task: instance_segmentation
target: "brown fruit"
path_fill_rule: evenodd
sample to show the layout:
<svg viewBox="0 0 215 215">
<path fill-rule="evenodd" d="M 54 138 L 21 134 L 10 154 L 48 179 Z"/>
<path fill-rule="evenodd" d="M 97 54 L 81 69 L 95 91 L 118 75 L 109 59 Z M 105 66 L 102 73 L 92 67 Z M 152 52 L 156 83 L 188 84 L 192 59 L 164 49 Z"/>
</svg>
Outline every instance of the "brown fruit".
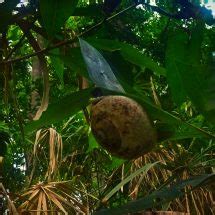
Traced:
<svg viewBox="0 0 215 215">
<path fill-rule="evenodd" d="M 131 159 L 136 158 L 152 150 L 156 141 L 156 133 L 146 112 L 138 103 L 131 99 L 123 96 L 106 96 L 99 99 L 95 101 L 92 105 L 91 112 L 91 124 L 92 132 L 99 144 L 100 144 L 108 151 L 112 154 L 119 157 L 126 159 Z"/>
</svg>

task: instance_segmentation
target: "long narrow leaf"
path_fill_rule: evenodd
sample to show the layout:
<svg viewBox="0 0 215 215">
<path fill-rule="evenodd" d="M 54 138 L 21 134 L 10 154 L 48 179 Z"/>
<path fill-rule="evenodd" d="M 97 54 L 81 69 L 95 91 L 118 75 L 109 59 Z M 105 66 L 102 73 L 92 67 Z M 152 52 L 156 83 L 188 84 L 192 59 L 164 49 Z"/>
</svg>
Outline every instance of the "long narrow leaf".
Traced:
<svg viewBox="0 0 215 215">
<path fill-rule="evenodd" d="M 137 176 L 142 173 L 145 174 L 153 167 L 160 162 L 156 162 L 151 164 L 152 163 L 147 164 L 130 175 L 122 181 L 115 187 L 103 198 L 102 202 L 107 202 L 115 193 L 119 191 L 121 187 L 122 187 L 130 181 Z"/>
<path fill-rule="evenodd" d="M 143 198 L 128 203 L 119 208 L 102 210 L 94 213 L 94 215 L 123 215 L 125 214 L 139 212 L 149 208 L 154 208 L 159 205 L 163 205 L 164 203 L 168 203 L 168 202 L 184 195 L 184 191 L 183 193 L 184 188 L 188 186 L 192 186 L 192 190 L 204 185 L 209 180 L 214 183 L 215 174 L 209 174 L 207 175 L 197 176 L 190 179 L 179 182 L 171 186 L 167 186 L 160 190 L 155 191 L 149 195 Z"/>
<path fill-rule="evenodd" d="M 193 134 L 193 137 L 206 137 L 215 139 L 215 135 L 193 125 L 185 121 L 184 121 L 170 113 L 164 110 L 163 110 L 150 102 L 150 101 L 142 97 L 141 99 L 140 97 L 133 95 L 129 94 L 127 95 L 137 101 L 140 105 L 142 105 L 144 109 L 146 109 L 148 113 L 153 120 L 159 120 L 162 122 L 167 123 L 178 129 L 180 126 L 184 126 L 188 131 L 186 132 L 189 132 L 189 136 L 190 138 Z M 177 133 L 173 135 L 178 135 L 179 133 L 178 131 Z"/>
</svg>

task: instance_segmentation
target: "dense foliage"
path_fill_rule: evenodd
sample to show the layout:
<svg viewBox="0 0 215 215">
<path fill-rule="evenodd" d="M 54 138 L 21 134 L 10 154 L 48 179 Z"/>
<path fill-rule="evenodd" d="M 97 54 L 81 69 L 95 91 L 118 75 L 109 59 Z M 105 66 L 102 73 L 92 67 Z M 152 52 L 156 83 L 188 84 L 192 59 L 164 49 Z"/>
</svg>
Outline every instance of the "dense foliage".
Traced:
<svg viewBox="0 0 215 215">
<path fill-rule="evenodd" d="M 0 198 L 4 202 L 0 206 L 1 213 L 7 209 L 13 214 L 24 212 L 37 212 L 37 214 L 54 214 L 59 211 L 65 214 L 125 214 L 143 211 L 168 210 L 186 212 L 193 214 L 215 214 L 215 187 L 214 183 L 215 171 L 215 39 L 214 17 L 211 10 L 202 5 L 200 1 L 176 0 L 139 1 L 125 0 L 86 1 L 82 0 L 30 0 L 24 3 L 17 0 L 5 0 L 0 5 L 0 118 L 0 173 L 1 179 L 0 188 L 4 196 Z M 132 160 L 125 160 L 115 157 L 98 144 L 90 129 L 90 107 L 95 98 L 114 94 L 128 96 L 142 106 L 147 113 L 157 133 L 157 143 L 151 152 Z"/>
</svg>

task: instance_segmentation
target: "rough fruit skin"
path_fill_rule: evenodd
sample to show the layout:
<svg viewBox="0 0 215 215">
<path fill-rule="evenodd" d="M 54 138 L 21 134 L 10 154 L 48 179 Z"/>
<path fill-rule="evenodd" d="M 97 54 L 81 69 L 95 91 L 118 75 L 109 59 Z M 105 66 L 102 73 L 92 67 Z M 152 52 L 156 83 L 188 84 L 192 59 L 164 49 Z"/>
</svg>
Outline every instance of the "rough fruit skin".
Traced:
<svg viewBox="0 0 215 215">
<path fill-rule="evenodd" d="M 91 109 L 91 128 L 94 135 L 99 144 L 100 144 L 108 151 L 112 154 L 119 157 L 126 159 L 131 159 L 136 158 L 144 154 L 149 152 L 153 147 L 156 141 L 156 133 L 146 112 L 138 103 L 131 99 L 123 96 L 105 96 L 93 103 Z"/>
</svg>

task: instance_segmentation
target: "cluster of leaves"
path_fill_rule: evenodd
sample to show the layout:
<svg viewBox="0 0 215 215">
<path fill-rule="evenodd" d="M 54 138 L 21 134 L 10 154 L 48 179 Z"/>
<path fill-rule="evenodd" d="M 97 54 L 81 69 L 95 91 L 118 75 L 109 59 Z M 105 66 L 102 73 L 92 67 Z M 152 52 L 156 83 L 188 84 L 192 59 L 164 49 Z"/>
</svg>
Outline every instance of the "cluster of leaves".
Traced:
<svg viewBox="0 0 215 215">
<path fill-rule="evenodd" d="M 214 177 L 215 127 L 215 62 L 214 58 L 215 44 L 214 22 L 211 12 L 200 5 L 198 1 L 156 1 L 157 6 L 151 5 L 149 1 L 143 1 L 141 6 L 136 7 L 137 2 L 126 1 L 118 2 L 106 1 L 50 0 L 30 0 L 25 4 L 15 0 L 5 0 L 0 6 L 0 54 L 1 120 L 0 129 L 1 145 L 4 141 L 5 133 L 9 133 L 7 154 L 4 161 L 4 186 L 9 189 L 11 198 L 15 199 L 20 211 L 34 211 L 47 213 L 56 211 L 76 213 L 81 212 L 86 214 L 97 211 L 96 214 L 125 214 L 149 209 L 158 210 L 179 210 L 196 214 L 213 214 Z M 157 130 L 158 142 L 153 152 L 132 161 L 125 161 L 112 156 L 98 145 L 90 130 L 88 108 L 92 98 L 101 95 L 122 94 L 135 100 L 146 109 Z M 94 85 L 103 89 L 97 90 Z M 25 194 L 17 195 L 25 190 Z"/>
</svg>

